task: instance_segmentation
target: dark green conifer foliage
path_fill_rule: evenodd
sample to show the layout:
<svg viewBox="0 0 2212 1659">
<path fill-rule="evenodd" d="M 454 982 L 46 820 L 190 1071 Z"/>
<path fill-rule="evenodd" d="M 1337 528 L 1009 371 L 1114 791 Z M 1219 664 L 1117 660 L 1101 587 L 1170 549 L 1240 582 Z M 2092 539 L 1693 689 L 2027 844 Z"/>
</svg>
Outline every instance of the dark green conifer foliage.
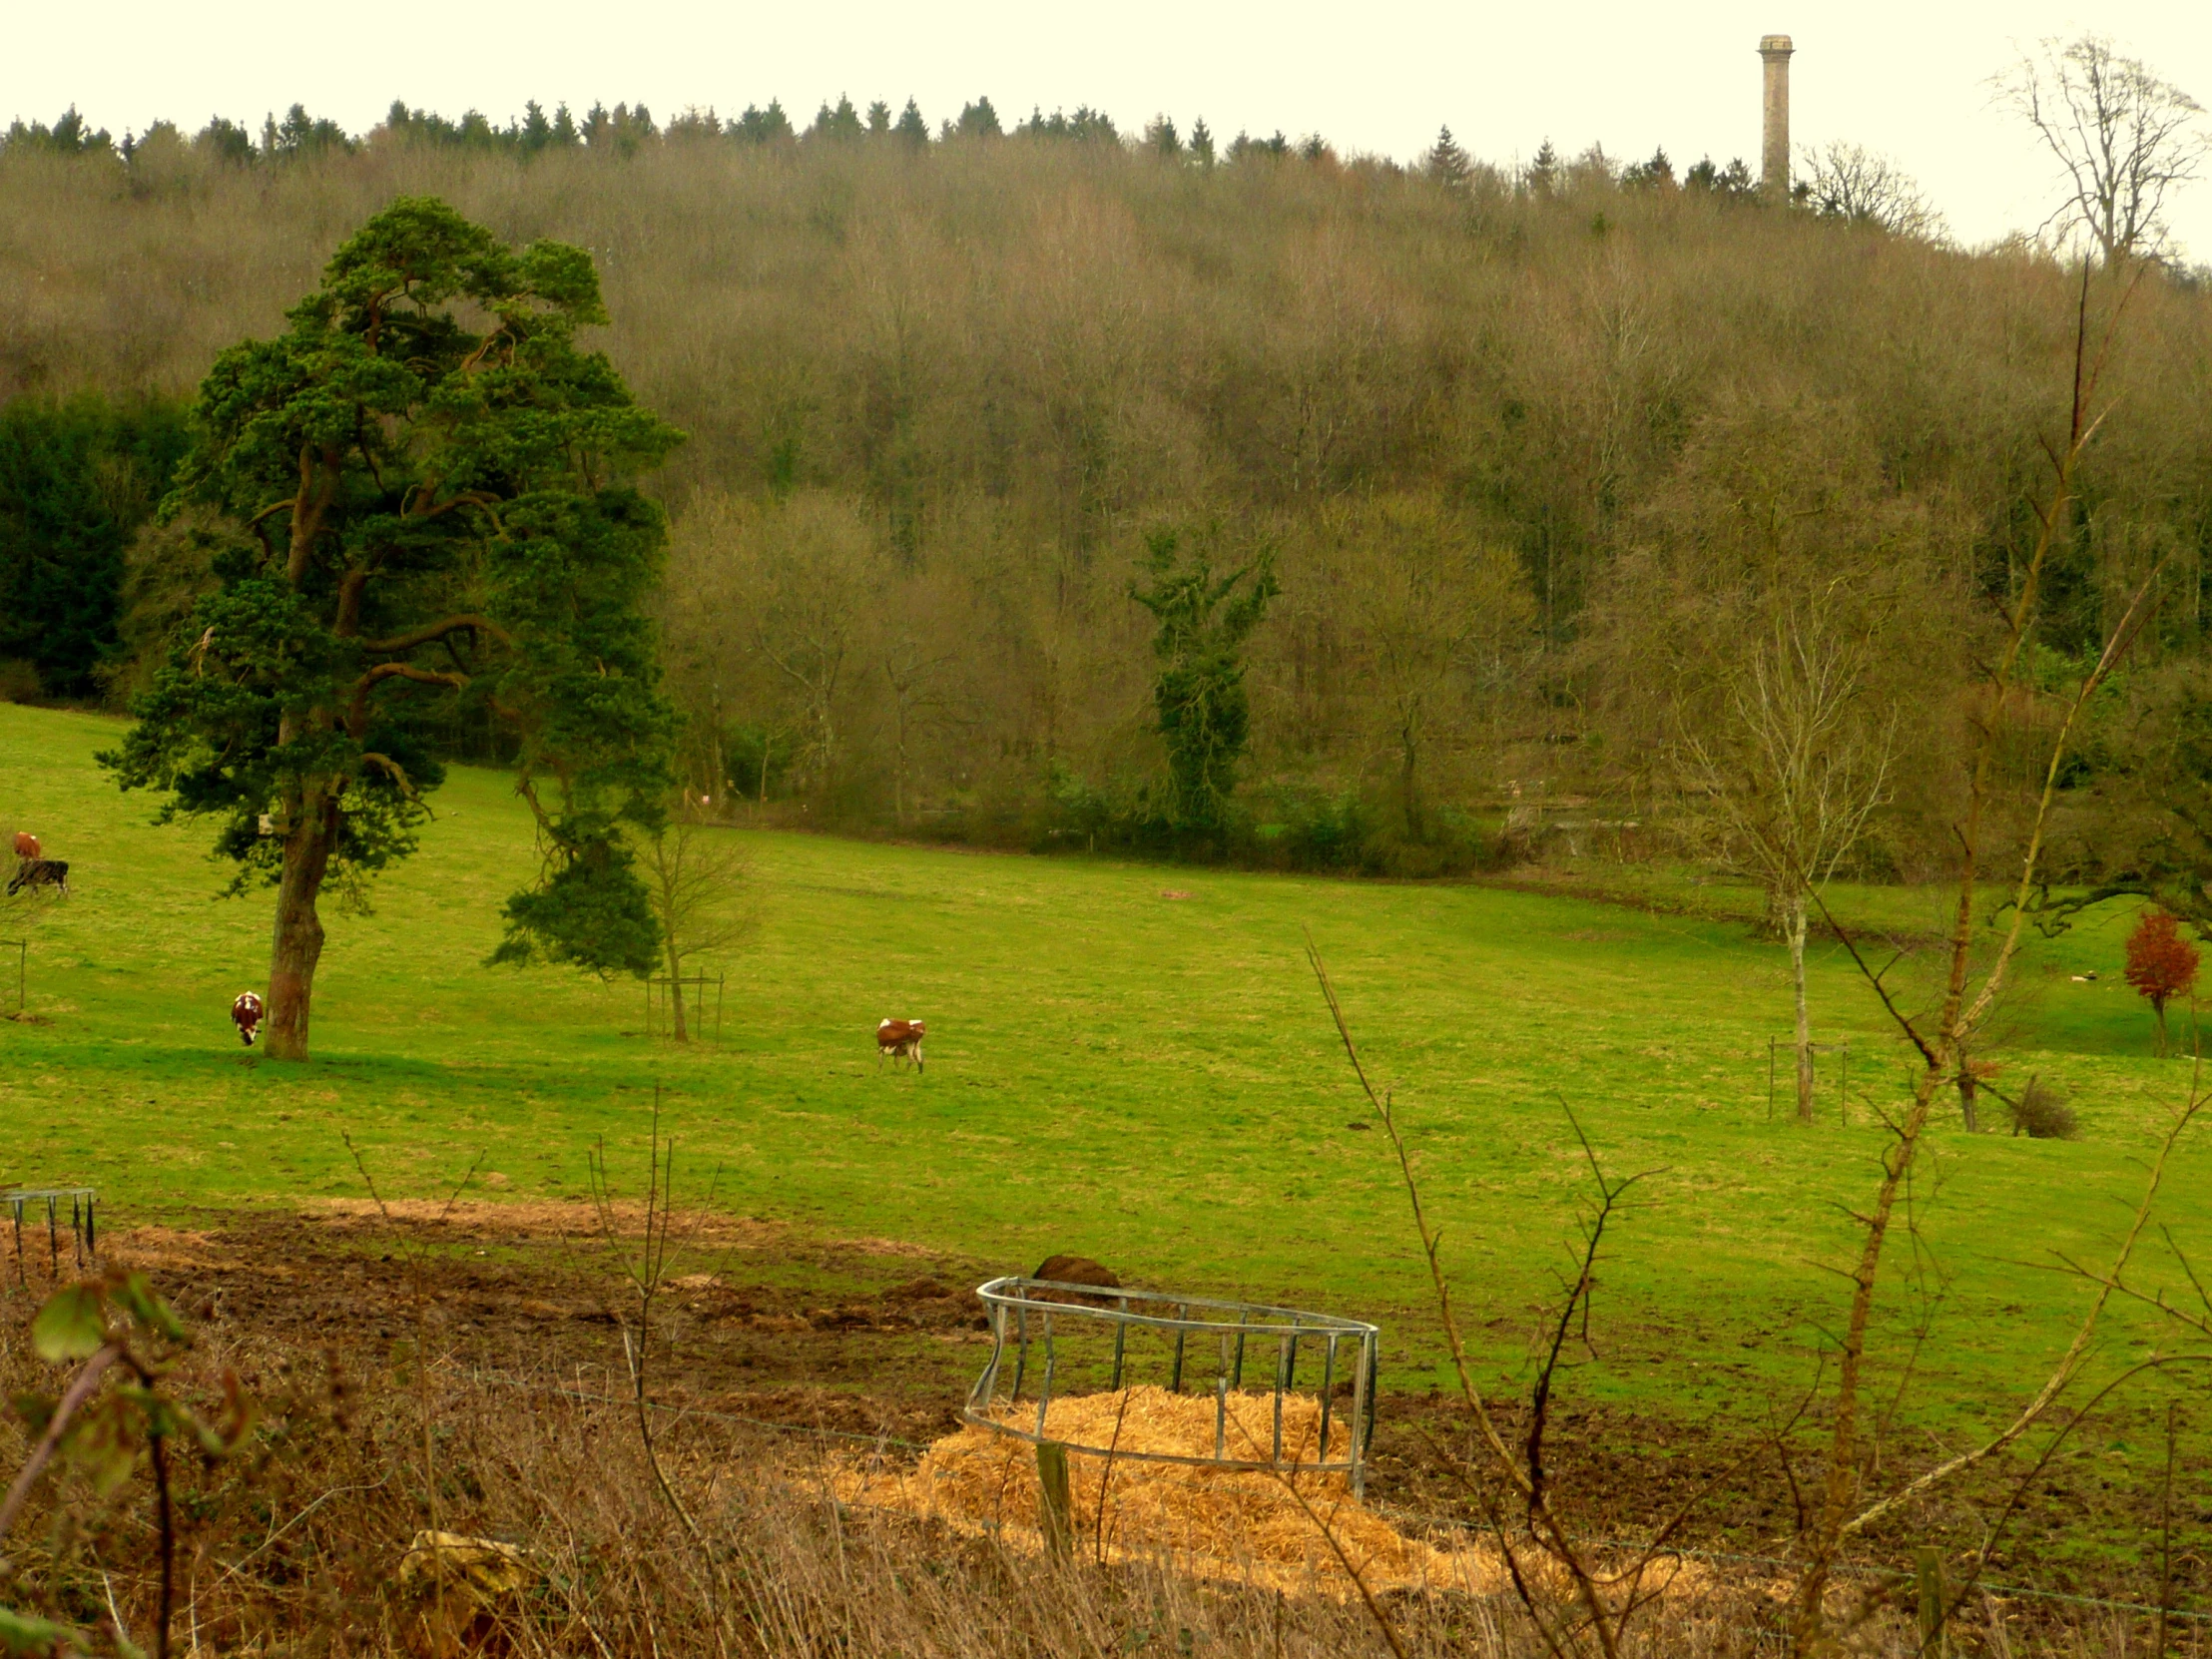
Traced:
<svg viewBox="0 0 2212 1659">
<path fill-rule="evenodd" d="M 97 691 L 96 673 L 114 649 L 126 542 L 163 495 L 187 444 L 183 408 L 158 401 L 120 408 L 90 393 L 61 402 L 24 398 L 0 408 L 0 660 L 28 661 L 37 669 L 43 691 L 57 697 L 85 697 Z"/>
<path fill-rule="evenodd" d="M 763 144 L 792 139 L 796 134 L 779 100 L 773 99 L 765 111 L 755 106 L 749 106 L 741 116 L 730 123 L 730 136 L 742 142 Z"/>
<path fill-rule="evenodd" d="M 925 148 L 929 140 L 928 126 L 914 99 L 909 97 L 900 115 L 894 131 L 898 138 L 915 149 Z"/>
<path fill-rule="evenodd" d="M 578 346 L 578 330 L 607 322 L 589 256 L 557 243 L 510 249 L 436 199 L 403 198 L 368 222 L 328 263 L 320 288 L 291 309 L 284 333 L 225 350 L 202 386 L 195 412 L 198 441 L 171 501 L 216 509 L 250 528 L 243 548 L 218 559 L 219 591 L 202 599 L 110 765 L 124 787 L 171 791 L 164 814 L 214 817 L 217 851 L 278 888 L 268 1002 L 272 1053 L 301 1058 L 322 931 L 315 907 L 326 883 L 352 897 L 366 875 L 412 850 L 424 794 L 441 780 L 425 733 L 457 710 L 499 723 L 516 747 L 518 788 L 538 818 L 545 878 L 509 902 L 504 960 L 543 955 L 603 972 L 646 970 L 656 941 L 645 898 L 621 841 L 623 824 L 657 825 L 670 775 L 673 717 L 661 693 L 649 599 L 665 535 L 661 511 L 627 480 L 663 459 L 682 435 L 637 405 L 605 355 Z"/>
<path fill-rule="evenodd" d="M 1268 551 L 1220 578 L 1203 549 L 1193 548 L 1186 559 L 1178 532 L 1162 529 L 1147 537 L 1148 586 L 1131 585 L 1130 596 L 1158 620 L 1153 650 L 1161 665 L 1153 688 L 1158 731 L 1166 744 L 1172 793 L 1172 826 L 1180 834 L 1216 843 L 1226 828 L 1239 765 L 1250 744 L 1250 701 L 1245 685 L 1244 645 L 1280 592 Z"/>
<path fill-rule="evenodd" d="M 1423 169 L 1431 180 L 1447 189 L 1464 190 L 1471 179 L 1471 163 L 1465 151 L 1455 143 L 1447 125 L 1440 128 L 1437 142 L 1423 159 Z"/>
<path fill-rule="evenodd" d="M 50 126 L 36 122 L 25 124 L 20 118 L 13 121 L 4 135 L 0 135 L 0 149 L 72 155 L 109 151 L 112 147 L 111 135 L 104 129 L 93 130 L 73 105 Z"/>
<path fill-rule="evenodd" d="M 195 148 L 204 150 L 222 162 L 243 166 L 254 162 L 256 152 L 253 138 L 247 127 L 216 115 L 194 139 Z"/>
<path fill-rule="evenodd" d="M 863 136 L 863 128 L 858 114 L 848 97 L 841 95 L 834 108 L 825 101 L 806 136 L 812 140 L 845 143 L 855 142 Z"/>
<path fill-rule="evenodd" d="M 963 107 L 957 122 L 951 129 L 951 136 L 966 138 L 995 138 L 1003 136 L 1003 129 L 990 99 L 985 96 Z"/>
<path fill-rule="evenodd" d="M 1549 195 L 1556 185 L 1562 169 L 1553 145 L 1547 137 L 1542 143 L 1528 170 L 1528 184 L 1537 195 Z"/>
</svg>

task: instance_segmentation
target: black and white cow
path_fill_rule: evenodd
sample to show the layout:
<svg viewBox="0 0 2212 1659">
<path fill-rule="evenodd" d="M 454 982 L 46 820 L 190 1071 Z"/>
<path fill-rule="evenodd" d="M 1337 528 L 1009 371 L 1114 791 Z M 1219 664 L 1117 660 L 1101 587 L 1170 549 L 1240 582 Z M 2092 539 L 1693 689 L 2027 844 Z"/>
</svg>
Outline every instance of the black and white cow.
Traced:
<svg viewBox="0 0 2212 1659">
<path fill-rule="evenodd" d="M 26 888 L 36 889 L 41 886 L 54 886 L 65 898 L 69 893 L 68 876 L 70 865 L 66 860 L 41 858 L 30 858 L 21 863 L 16 874 L 6 887 L 6 895 L 11 896 Z"/>
</svg>

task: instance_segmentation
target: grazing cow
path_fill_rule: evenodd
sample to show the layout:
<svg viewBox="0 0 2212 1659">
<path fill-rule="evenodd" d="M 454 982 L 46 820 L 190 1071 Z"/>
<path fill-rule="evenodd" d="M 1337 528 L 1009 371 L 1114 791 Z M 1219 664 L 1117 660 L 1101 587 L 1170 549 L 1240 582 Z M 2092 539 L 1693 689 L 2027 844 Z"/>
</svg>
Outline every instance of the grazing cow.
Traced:
<svg viewBox="0 0 2212 1659">
<path fill-rule="evenodd" d="M 883 1019 L 879 1024 L 877 1032 L 879 1068 L 883 1059 L 911 1059 L 917 1071 L 923 1069 L 922 1043 L 925 1033 L 925 1022 L 918 1020 Z"/>
<path fill-rule="evenodd" d="M 53 885 L 66 897 L 69 893 L 68 879 L 69 865 L 68 861 L 39 858 L 29 858 L 20 863 L 17 873 L 7 886 L 6 895 L 12 896 L 27 887 L 33 889 L 45 885 Z"/>
<path fill-rule="evenodd" d="M 251 991 L 239 993 L 232 1004 L 231 1015 L 246 1046 L 252 1047 L 265 1013 L 264 1001 L 260 995 Z"/>
<path fill-rule="evenodd" d="M 14 851 L 20 863 L 36 860 L 42 857 L 42 850 L 38 837 L 29 831 L 19 830 L 14 833 Z"/>
</svg>

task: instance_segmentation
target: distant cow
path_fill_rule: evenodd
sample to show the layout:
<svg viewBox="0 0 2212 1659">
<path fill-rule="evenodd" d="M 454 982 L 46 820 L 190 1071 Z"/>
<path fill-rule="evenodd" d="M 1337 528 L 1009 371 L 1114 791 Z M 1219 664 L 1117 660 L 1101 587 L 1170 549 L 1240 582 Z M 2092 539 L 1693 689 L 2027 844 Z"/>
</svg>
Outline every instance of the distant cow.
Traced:
<svg viewBox="0 0 2212 1659">
<path fill-rule="evenodd" d="M 265 1015 L 265 1005 L 261 996 L 251 991 L 239 993 L 232 1004 L 231 1016 L 239 1031 L 244 1045 L 251 1047 L 255 1042 L 259 1027 Z"/>
<path fill-rule="evenodd" d="M 64 897 L 69 893 L 68 879 L 69 863 L 63 860 L 52 860 L 34 857 L 26 859 L 20 864 L 17 873 L 7 886 L 6 893 L 11 896 L 24 889 L 48 885 L 56 887 Z"/>
<path fill-rule="evenodd" d="M 879 1024 L 877 1032 L 879 1067 L 883 1059 L 911 1059 L 917 1071 L 923 1069 L 922 1043 L 925 1033 L 925 1022 L 918 1020 L 884 1019 Z"/>
<path fill-rule="evenodd" d="M 20 862 L 28 862 L 42 858 L 42 850 L 38 837 L 29 831 L 19 830 L 14 833 L 14 852 Z"/>
</svg>

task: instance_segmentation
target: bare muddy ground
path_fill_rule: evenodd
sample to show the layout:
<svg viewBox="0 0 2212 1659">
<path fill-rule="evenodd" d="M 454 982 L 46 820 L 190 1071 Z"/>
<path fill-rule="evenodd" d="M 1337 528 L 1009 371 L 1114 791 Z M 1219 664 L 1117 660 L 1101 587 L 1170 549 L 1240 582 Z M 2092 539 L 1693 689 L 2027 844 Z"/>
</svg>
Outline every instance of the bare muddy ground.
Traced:
<svg viewBox="0 0 2212 1659">
<path fill-rule="evenodd" d="M 102 1240 L 103 1256 L 145 1269 L 188 1317 L 249 1353 L 297 1355 L 372 1387 L 397 1382 L 420 1346 L 439 1367 L 514 1390 L 519 1406 L 550 1391 L 615 1396 L 629 1389 L 616 1309 L 635 1309 L 636 1213 L 617 1214 L 614 1240 L 586 1205 L 492 1204 L 373 1206 L 349 1204 L 301 1214 L 214 1211 L 180 1226 L 118 1229 Z M 720 1217 L 681 1223 L 658 1306 L 665 1344 L 650 1390 L 660 1405 L 785 1426 L 794 1434 L 868 1435 L 899 1456 L 956 1426 L 958 1403 L 989 1352 L 974 1286 L 990 1272 L 981 1264 L 887 1240 L 805 1241 L 776 1225 Z M 1807 1437 L 1787 1470 L 1778 1446 L 1655 1415 L 1584 1409 L 1568 1403 L 1551 1421 L 1545 1462 L 1567 1508 L 1594 1537 L 1640 1538 L 1682 1513 L 1684 1545 L 1786 1562 L 1812 1460 Z M 2203 1469 L 2179 1469 L 2169 1511 L 2162 1471 L 2140 1452 L 2163 1447 L 2163 1424 L 2100 1422 L 2024 1491 L 1990 1575 L 1995 1582 L 2152 1603 L 2170 1511 L 2172 1605 L 2201 1608 L 2212 1599 L 2212 1498 Z M 1474 1517 L 1464 1418 L 1446 1397 L 1383 1391 L 1370 1499 L 1398 1516 Z M 1868 1566 L 1898 1565 L 1931 1542 L 1963 1559 L 2011 1488 L 2009 1476 L 1973 1484 L 1867 1542 Z M 0 1313 L 16 1325 L 44 1287 L 36 1263 L 27 1289 L 17 1289 L 8 1263 Z M 1521 1421 L 1514 1401 L 1498 1410 L 1509 1431 Z M 1747 1577 L 1786 1570 L 1741 1561 Z M 2135 1446 L 2133 1460 L 2114 1460 L 2114 1444 Z"/>
</svg>

